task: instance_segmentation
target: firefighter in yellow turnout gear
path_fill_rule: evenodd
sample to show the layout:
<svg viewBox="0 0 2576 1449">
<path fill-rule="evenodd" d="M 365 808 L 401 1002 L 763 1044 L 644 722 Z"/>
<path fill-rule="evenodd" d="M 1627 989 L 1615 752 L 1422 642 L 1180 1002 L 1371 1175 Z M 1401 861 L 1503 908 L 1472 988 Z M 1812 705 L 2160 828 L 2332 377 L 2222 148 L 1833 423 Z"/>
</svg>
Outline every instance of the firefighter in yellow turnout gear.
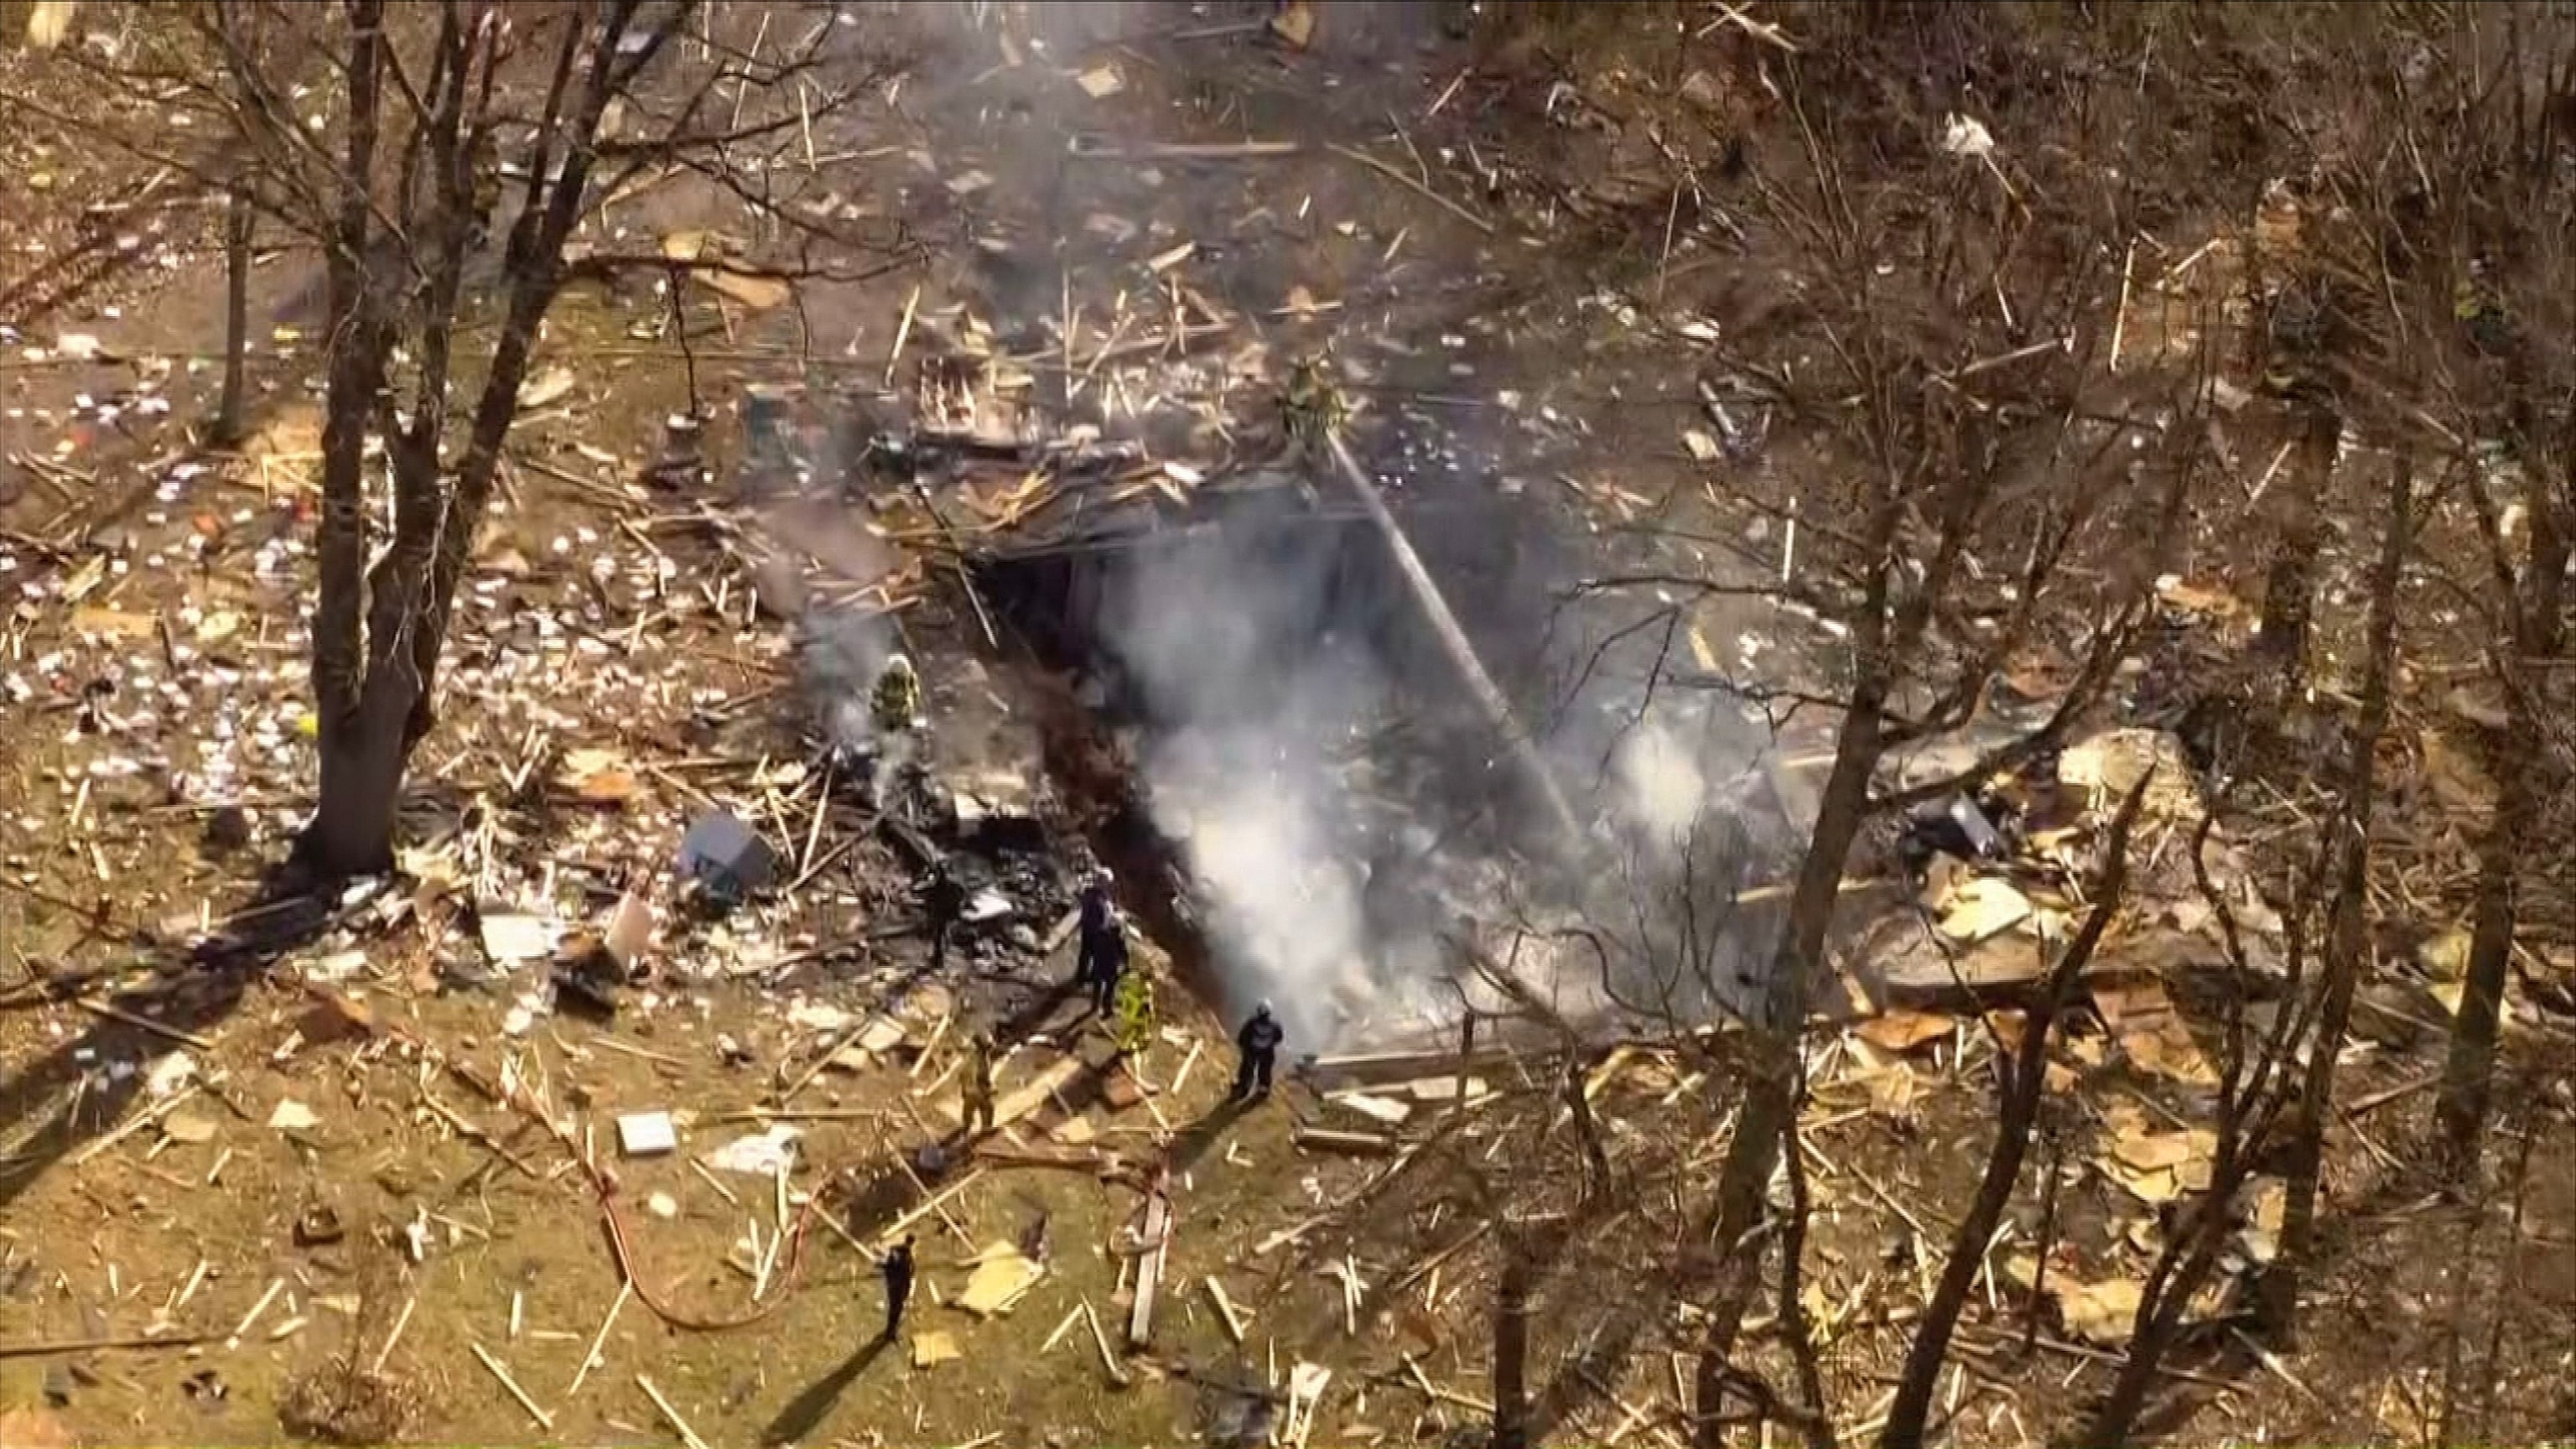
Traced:
<svg viewBox="0 0 2576 1449">
<path fill-rule="evenodd" d="M 890 659 L 877 677 L 871 695 L 872 722 L 880 736 L 888 736 L 912 730 L 919 723 L 922 693 L 918 675 L 908 656 L 897 654 Z"/>
<path fill-rule="evenodd" d="M 1140 968 L 1130 970 L 1122 976 L 1116 989 L 1112 1012 L 1112 1036 L 1119 1056 L 1132 1056 L 1144 1050 L 1154 1036 L 1158 1024 L 1152 984 L 1148 972 Z"/>
</svg>

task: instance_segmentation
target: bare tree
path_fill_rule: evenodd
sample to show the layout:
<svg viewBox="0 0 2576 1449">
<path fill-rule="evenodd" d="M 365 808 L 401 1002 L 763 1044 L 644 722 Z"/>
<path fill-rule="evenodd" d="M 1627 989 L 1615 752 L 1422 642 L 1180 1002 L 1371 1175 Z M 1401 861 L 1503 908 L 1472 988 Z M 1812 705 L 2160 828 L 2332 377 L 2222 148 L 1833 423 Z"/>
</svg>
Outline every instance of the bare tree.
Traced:
<svg viewBox="0 0 2576 1449">
<path fill-rule="evenodd" d="M 708 6 L 603 0 L 530 8 L 486 0 L 301 5 L 279 0 L 212 0 L 142 34 L 155 43 L 62 59 L 121 94 L 210 123 L 182 133 L 98 131 L 93 139 L 196 179 L 226 203 L 228 358 L 216 432 L 238 431 L 247 405 L 248 267 L 258 224 L 323 254 L 327 344 L 313 677 L 321 769 L 318 807 L 300 842 L 301 863 L 327 877 L 389 865 L 400 782 L 435 717 L 438 659 L 546 317 L 569 284 L 632 270 L 675 279 L 721 273 L 776 282 L 863 279 L 910 261 L 909 243 L 818 217 L 804 188 L 823 179 L 779 160 L 873 85 L 880 71 L 830 42 L 852 31 L 823 13 L 799 41 L 735 47 Z M 645 177 L 680 176 L 747 209 L 769 237 L 760 261 L 708 244 L 629 253 L 580 235 L 599 207 Z M 10 107 L 58 125 L 77 125 L 35 96 L 10 96 Z M 183 138 L 211 133 L 221 144 L 191 149 Z"/>
<path fill-rule="evenodd" d="M 257 213 L 250 194 L 250 181 L 245 175 L 226 187 L 225 244 L 226 274 L 226 334 L 221 390 L 213 427 L 216 440 L 227 443 L 240 439 L 247 430 L 248 390 L 248 341 L 250 326 L 250 287 Z"/>
<path fill-rule="evenodd" d="M 2059 954 L 2023 1016 L 2016 1040 L 1996 1039 L 2002 1084 L 1996 1137 L 1975 1197 L 1956 1230 L 1941 1273 L 1918 1325 L 1879 1441 L 1884 1449 L 1913 1449 L 1924 1443 L 1934 1396 L 1956 1324 L 1969 1298 L 1995 1232 L 2011 1202 L 2043 1106 L 2050 1035 L 2060 1015 L 2075 1005 L 2085 972 L 2122 902 L 2130 866 L 2130 833 L 2155 773 L 2150 767 L 2123 799 L 2105 838 L 2084 924 Z"/>
<path fill-rule="evenodd" d="M 2368 969 L 2371 951 L 2366 916 L 2380 739 L 2387 726 L 2395 680 L 2400 588 L 2415 529 L 2416 499 L 2413 456 L 2401 455 L 2392 466 L 2379 555 L 2371 576 L 2367 655 L 2358 718 L 2347 742 L 2335 831 L 2331 905 L 2327 922 L 2326 965 L 2315 1033 L 2309 1043 L 2296 1112 L 2289 1125 L 2284 1218 L 2279 1250 L 2262 1281 L 2262 1309 L 2266 1326 L 2284 1344 L 2293 1336 L 2300 1274 L 2313 1248 L 2317 1199 L 2335 1080 L 2355 993 Z"/>
<path fill-rule="evenodd" d="M 256 217 L 319 246 L 324 258 L 328 342 L 312 671 L 322 771 L 317 809 L 301 844 L 305 863 L 328 876 L 389 864 L 399 788 L 412 753 L 432 725 L 441 645 L 547 314 L 571 279 L 626 264 L 687 272 L 716 269 L 790 278 L 830 273 L 813 247 L 838 238 L 797 220 L 803 251 L 792 267 L 761 267 L 720 257 L 626 257 L 596 248 L 574 266 L 567 249 L 600 200 L 649 167 L 688 171 L 783 219 L 784 198 L 743 182 L 735 154 L 837 112 L 854 90 L 828 86 L 801 107 L 790 100 L 753 120 L 709 120 L 718 87 L 791 87 L 815 66 L 831 22 L 767 62 L 711 46 L 719 61 L 680 81 L 668 60 L 699 7 L 606 0 L 533 10 L 482 0 L 289 6 L 277 0 L 221 0 L 183 13 L 213 66 L 182 54 L 92 64 L 101 81 L 217 116 L 228 148 L 212 158 L 169 151 L 155 135 L 99 139 L 198 176 L 226 198 L 228 353 L 217 431 L 237 434 L 247 406 L 248 276 Z M 391 532 L 380 539 L 371 504 L 379 468 L 391 494 Z M 475 280 L 499 212 L 498 283 Z M 316 95 L 336 102 L 335 127 L 312 126 L 305 110 Z M 503 192 L 498 153 L 511 145 L 518 177 Z M 494 312 L 490 352 L 469 344 Z"/>
<path fill-rule="evenodd" d="M 1705 1442 L 1714 1442 L 1705 1404 L 1724 1391 L 1736 1333 L 1751 1299 L 1766 1192 L 1794 1117 L 1799 1047 L 1851 850 L 1872 815 L 1940 796 L 2040 751 L 2096 700 L 2149 602 L 2151 583 L 2176 538 L 2197 447 L 2191 380 L 2166 379 L 2133 398 L 2099 386 L 2119 263 L 2103 237 L 2120 235 L 2121 197 L 2089 190 L 2078 169 L 2039 178 L 2006 165 L 1994 143 L 1954 126 L 1920 171 L 1858 169 L 1867 139 L 1817 127 L 1806 84 L 1793 77 L 1790 96 L 1804 133 L 1803 181 L 1764 179 L 1762 215 L 1794 244 L 1801 341 L 1813 351 L 1803 370 L 1747 356 L 1736 367 L 1792 419 L 1830 439 L 1831 489 L 1806 476 L 1794 501 L 1767 501 L 1818 541 L 1802 600 L 1847 631 L 1832 759 L 1752 1019 L 1742 1112 L 1717 1184 L 1712 1239 L 1721 1262 L 1698 1355 Z M 1951 736 L 1990 715 L 1992 683 L 2008 660 L 2044 641 L 2064 641 L 2072 658 L 2065 696 L 2038 726 L 2014 732 L 1962 773 L 1896 791 L 1873 788 L 1890 753 Z M 2113 566 L 2079 586 L 2059 564 L 2099 548 Z"/>
<path fill-rule="evenodd" d="M 2480 833 L 2464 987 L 2436 1109 L 2444 1143 L 2457 1164 L 2474 1164 L 2487 1115 L 2504 1001 L 2521 913 L 2520 882 L 2536 862 L 2546 801 L 2568 778 L 2549 746 L 2546 722 L 2561 705 L 2568 624 L 2567 574 L 2576 539 L 2576 276 L 2576 179 L 2563 156 L 2576 103 L 2576 25 L 2556 11 L 2499 19 L 2462 6 L 2458 41 L 2423 89 L 2422 115 L 2402 113 L 2404 143 L 2433 151 L 2411 238 L 2423 249 L 2408 277 L 2415 326 L 2400 326 L 2393 341 L 2412 348 L 2430 382 L 2421 399 L 2478 465 L 2462 492 L 2474 513 L 2476 548 L 2460 568 L 2462 598 L 2484 630 L 2488 671 L 2503 709 L 2488 748 L 2495 784 L 2493 812 Z"/>
<path fill-rule="evenodd" d="M 2330 1100 L 2333 1061 L 2342 1046 L 2341 1012 L 2348 1011 L 2363 944 L 2336 934 L 2350 929 L 2367 866 L 2367 845 L 2356 812 L 2367 808 L 2374 756 L 2356 747 L 2346 755 L 2344 792 L 2327 837 L 2293 881 L 2284 917 L 2285 965 L 2281 985 L 2287 999 L 2258 1032 L 2248 1020 L 2244 990 L 2237 993 L 2227 1020 L 2209 1188 L 2182 1204 L 2143 1286 L 2126 1355 L 2082 1436 L 2083 1443 L 2113 1446 L 2128 1443 L 2156 1376 L 2238 1221 L 2237 1196 L 2255 1173 L 2284 1154 L 2295 1172 L 2315 1148 L 2301 1113 L 2312 1099 Z M 2415 492 L 2411 459 L 2403 456 L 2390 468 L 2388 500 L 2371 584 L 2370 659 L 2363 715 L 2384 720 L 2394 663 L 2398 589 L 2414 524 Z M 2209 878 L 2202 848 L 2215 822 L 2206 816 L 2191 854 L 2204 898 L 2218 921 L 2240 984 L 2252 978 L 2238 912 Z M 2311 1252 L 2310 1227 L 2304 1223 L 2294 1250 L 2287 1211 L 2277 1262 Z M 2325 902 L 2324 970 L 2311 974 L 2320 902 Z M 2295 1302 L 2295 1271 L 2268 1284 L 2266 1292 Z"/>
</svg>

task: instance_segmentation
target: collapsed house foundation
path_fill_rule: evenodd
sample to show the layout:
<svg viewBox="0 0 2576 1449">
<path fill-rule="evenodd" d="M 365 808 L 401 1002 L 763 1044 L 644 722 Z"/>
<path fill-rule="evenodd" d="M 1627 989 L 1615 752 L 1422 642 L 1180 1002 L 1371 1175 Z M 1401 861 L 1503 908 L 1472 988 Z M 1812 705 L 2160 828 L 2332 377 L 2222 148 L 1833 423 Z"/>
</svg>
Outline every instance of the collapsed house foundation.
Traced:
<svg viewBox="0 0 2576 1449">
<path fill-rule="evenodd" d="M 1637 907 L 1644 882 L 1621 877 L 1655 857 L 1653 893 L 1690 884 L 1725 892 L 1772 873 L 1796 815 L 1768 769 L 1748 770 L 1727 830 L 1696 830 L 1678 881 L 1666 879 L 1666 843 L 1622 835 L 1632 781 L 1608 767 L 1618 731 L 1644 719 L 1642 697 L 1596 713 L 1602 766 L 1587 776 L 1560 763 L 1587 760 L 1580 712 L 1562 700 L 1565 646 L 1549 589 L 1531 582 L 1550 522 L 1528 507 L 1507 518 L 1492 495 L 1407 498 L 1401 520 L 1291 474 L 1257 473 L 1196 487 L 1188 515 L 1087 506 L 1053 536 L 1017 538 L 976 558 L 978 590 L 1040 666 L 1076 682 L 1049 722 L 1049 771 L 1084 811 L 1095 851 L 1120 874 L 1121 892 L 1200 992 L 1233 1016 L 1271 997 L 1305 1048 L 1451 1046 L 1460 1010 L 1547 1010 L 1582 1019 L 1627 1005 L 1701 1018 L 1721 1013 L 1775 927 L 1769 904 L 1746 905 L 1716 939 L 1684 940 L 1649 910 L 1629 921 L 1626 951 L 1572 944 L 1575 929 L 1605 885 Z M 1516 979 L 1506 992 L 1477 975 L 1475 957 Z M 1426 558 L 1388 544 L 1395 531 L 1425 540 Z M 1448 616 L 1441 590 L 1465 601 L 1469 620 Z M 1691 807 L 1716 797 L 1693 769 Z"/>
</svg>

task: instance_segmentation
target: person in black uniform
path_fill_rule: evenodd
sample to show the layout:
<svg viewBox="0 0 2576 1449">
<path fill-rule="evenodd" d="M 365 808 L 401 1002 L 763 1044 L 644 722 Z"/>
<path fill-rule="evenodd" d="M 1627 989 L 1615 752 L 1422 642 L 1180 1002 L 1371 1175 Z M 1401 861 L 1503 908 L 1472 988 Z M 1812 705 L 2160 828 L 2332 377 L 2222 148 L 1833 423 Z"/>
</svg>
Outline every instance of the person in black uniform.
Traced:
<svg viewBox="0 0 2576 1449">
<path fill-rule="evenodd" d="M 965 891 L 944 863 L 934 867 L 923 892 L 923 903 L 931 939 L 931 969 L 935 971 L 944 967 L 949 937 L 960 918 L 965 904 Z"/>
<path fill-rule="evenodd" d="M 1266 1097 L 1271 1089 L 1276 1054 L 1285 1034 L 1273 1015 L 1271 1003 L 1264 1000 L 1238 1032 L 1239 1065 L 1231 1099 L 1235 1104 L 1246 1104 Z"/>
<path fill-rule="evenodd" d="M 1105 867 L 1096 869 L 1086 884 L 1080 902 L 1079 937 L 1076 985 L 1089 997 L 1096 1011 L 1106 1013 L 1112 1006 L 1118 984 L 1127 964 L 1127 947 L 1123 926 L 1109 892 L 1113 877 Z"/>
<path fill-rule="evenodd" d="M 979 1031 L 971 1038 L 966 1069 L 966 1081 L 963 1094 L 965 1124 L 970 1134 L 979 1136 L 994 1130 L 993 1042 L 987 1032 Z"/>
<path fill-rule="evenodd" d="M 886 1318 L 883 1338 L 891 1342 L 898 1334 L 915 1276 L 914 1236 L 907 1234 L 901 1242 L 887 1254 L 880 1266 L 885 1288 Z"/>
<path fill-rule="evenodd" d="M 1113 913 L 1110 921 L 1092 947 L 1092 998 L 1096 1012 L 1105 1014 L 1112 1010 L 1123 978 L 1129 964 L 1129 949 L 1123 925 Z"/>
</svg>

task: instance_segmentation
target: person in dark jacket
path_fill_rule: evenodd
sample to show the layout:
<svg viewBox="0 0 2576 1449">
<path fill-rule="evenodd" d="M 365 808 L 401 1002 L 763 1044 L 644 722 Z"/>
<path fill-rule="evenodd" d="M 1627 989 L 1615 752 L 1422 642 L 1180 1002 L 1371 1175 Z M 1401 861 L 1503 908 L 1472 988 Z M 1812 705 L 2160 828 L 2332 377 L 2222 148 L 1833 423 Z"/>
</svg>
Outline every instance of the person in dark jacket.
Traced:
<svg viewBox="0 0 2576 1449">
<path fill-rule="evenodd" d="M 1111 894 L 1114 876 L 1107 867 L 1096 867 L 1085 882 L 1080 898 L 1079 932 L 1086 941 L 1105 929 L 1115 915 L 1115 909 Z"/>
<path fill-rule="evenodd" d="M 922 902 L 931 939 L 931 970 L 943 969 L 950 935 L 961 918 L 967 893 L 944 863 L 934 866 L 922 893 Z"/>
<path fill-rule="evenodd" d="M 1266 1097 L 1271 1089 L 1276 1053 L 1284 1038 L 1284 1031 L 1273 1016 L 1271 1003 L 1264 1000 L 1238 1032 L 1239 1066 L 1231 1098 L 1237 1104 L 1249 1103 Z"/>
<path fill-rule="evenodd" d="M 994 1125 L 994 1048 L 989 1034 L 978 1031 L 971 1040 L 966 1068 L 966 1081 L 963 1094 L 965 1123 L 970 1134 L 979 1136 L 990 1132 Z"/>
<path fill-rule="evenodd" d="M 1111 922 L 1092 946 L 1091 993 L 1095 1011 L 1105 1014 L 1113 1009 L 1129 965 L 1129 949 L 1123 923 L 1113 916 Z"/>
<path fill-rule="evenodd" d="M 914 1250 L 915 1237 L 907 1234 L 901 1242 L 885 1256 L 880 1266 L 885 1288 L 886 1318 L 883 1338 L 890 1342 L 897 1337 L 915 1277 Z"/>
<path fill-rule="evenodd" d="M 1109 893 L 1112 878 L 1107 868 L 1097 870 L 1086 885 L 1081 902 L 1076 984 L 1090 999 L 1096 1012 L 1105 1013 L 1112 1009 L 1119 983 L 1129 961 L 1123 922 Z"/>
</svg>

